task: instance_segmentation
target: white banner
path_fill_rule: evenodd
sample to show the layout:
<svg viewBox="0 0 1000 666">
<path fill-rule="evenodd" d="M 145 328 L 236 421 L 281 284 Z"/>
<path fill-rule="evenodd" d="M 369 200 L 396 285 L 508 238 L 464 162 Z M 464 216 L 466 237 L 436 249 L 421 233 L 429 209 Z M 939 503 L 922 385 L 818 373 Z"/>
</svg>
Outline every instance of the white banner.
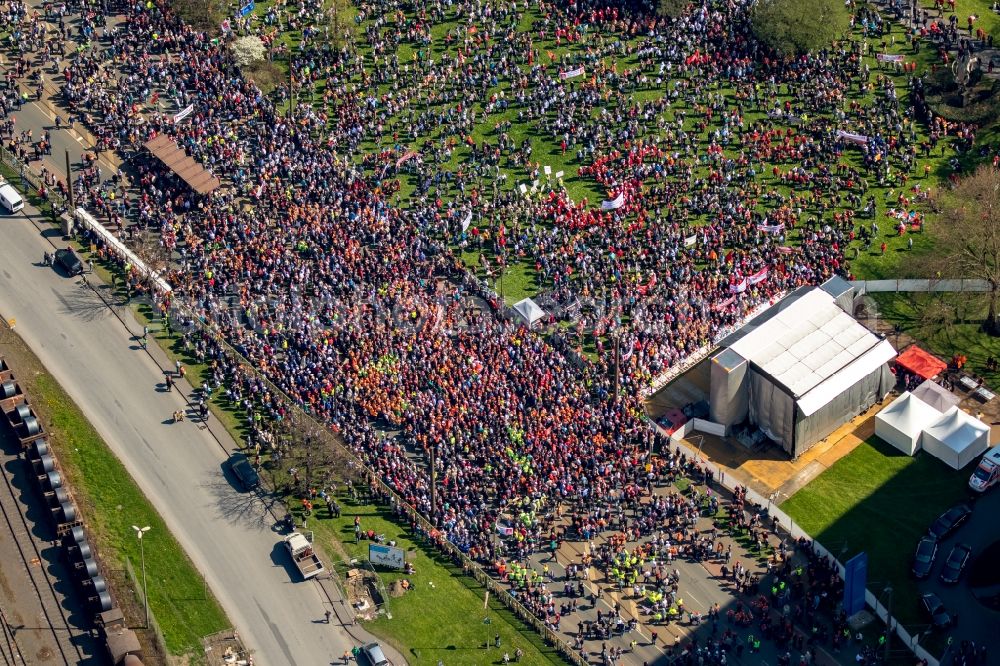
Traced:
<svg viewBox="0 0 1000 666">
<path fill-rule="evenodd" d="M 784 228 L 783 222 L 778 224 L 762 224 L 757 227 L 761 231 L 777 234 L 783 232 Z"/>
<path fill-rule="evenodd" d="M 194 109 L 194 105 L 192 103 L 173 117 L 175 124 L 180 122 L 192 113 Z"/>
<path fill-rule="evenodd" d="M 747 288 L 748 284 L 748 280 L 744 277 L 739 283 L 735 284 L 731 284 L 729 288 L 730 293 L 743 293 Z"/>
<path fill-rule="evenodd" d="M 842 130 L 838 130 L 836 136 L 849 142 L 861 145 L 867 144 L 869 137 L 863 135 L 847 132 Z"/>
<path fill-rule="evenodd" d="M 561 80 L 565 80 L 579 76 L 584 74 L 585 70 L 583 65 L 572 70 L 560 72 L 559 76 Z"/>
<path fill-rule="evenodd" d="M 470 210 L 466 215 L 462 221 L 462 230 L 463 232 L 467 231 L 471 223 L 472 219 L 472 213 Z"/>
<path fill-rule="evenodd" d="M 399 570 L 405 568 L 405 556 L 404 551 L 400 548 L 373 544 L 369 544 L 369 560 L 374 565 L 379 565 Z"/>
<path fill-rule="evenodd" d="M 905 55 L 883 54 L 877 54 L 877 60 L 881 62 L 892 62 L 892 63 L 905 61 Z"/>
<path fill-rule="evenodd" d="M 615 199 L 611 200 L 606 200 L 602 202 L 601 209 L 604 210 L 612 210 L 617 209 L 623 206 L 625 201 L 624 198 L 624 192 L 621 192 Z"/>
<path fill-rule="evenodd" d="M 684 243 L 685 247 L 687 247 L 695 245 L 697 241 L 697 236 L 696 234 L 685 238 Z"/>
<path fill-rule="evenodd" d="M 768 268 L 764 268 L 745 279 L 750 285 L 754 285 L 759 283 L 766 279 L 768 275 Z"/>
</svg>

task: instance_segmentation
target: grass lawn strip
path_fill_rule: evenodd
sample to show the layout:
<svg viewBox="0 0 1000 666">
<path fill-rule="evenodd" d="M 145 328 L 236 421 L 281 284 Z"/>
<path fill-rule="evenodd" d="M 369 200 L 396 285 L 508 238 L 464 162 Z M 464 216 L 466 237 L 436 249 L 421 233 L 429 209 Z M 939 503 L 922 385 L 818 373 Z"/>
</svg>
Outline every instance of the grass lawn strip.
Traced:
<svg viewBox="0 0 1000 666">
<path fill-rule="evenodd" d="M 316 539 L 328 553 L 346 553 L 349 559 L 367 560 L 370 541 L 364 539 L 355 544 L 353 520 L 358 515 L 363 530 L 373 530 L 406 551 L 415 569 L 414 576 L 379 568 L 379 574 L 387 589 L 395 580 L 407 578 L 413 587 L 401 597 L 389 598 L 387 610 L 392 619 L 384 615 L 364 627 L 388 642 L 405 655 L 411 664 L 434 666 L 440 659 L 448 663 L 495 663 L 505 651 L 513 655 L 517 647 L 525 652 L 521 664 L 564 664 L 556 651 L 544 644 L 540 636 L 522 623 L 498 600 L 491 596 L 488 611 L 484 609 L 484 587 L 422 539 L 402 528 L 386 506 L 357 503 L 341 498 L 343 512 L 340 518 L 329 518 L 325 508 L 319 508 L 308 520 L 309 528 L 315 531 Z M 482 648 L 487 638 L 491 644 L 498 633 L 501 637 L 501 650 Z"/>
<path fill-rule="evenodd" d="M 894 589 L 893 613 L 901 623 L 911 627 L 922 622 L 918 606 L 919 591 L 909 576 L 911 556 L 918 541 L 933 521 L 944 509 L 965 499 L 967 475 L 955 472 L 927 453 L 910 458 L 876 437 L 863 443 L 783 503 L 780 508 L 842 562 L 865 550 L 869 559 L 868 579 L 870 589 L 876 594 L 889 583 Z"/>
</svg>

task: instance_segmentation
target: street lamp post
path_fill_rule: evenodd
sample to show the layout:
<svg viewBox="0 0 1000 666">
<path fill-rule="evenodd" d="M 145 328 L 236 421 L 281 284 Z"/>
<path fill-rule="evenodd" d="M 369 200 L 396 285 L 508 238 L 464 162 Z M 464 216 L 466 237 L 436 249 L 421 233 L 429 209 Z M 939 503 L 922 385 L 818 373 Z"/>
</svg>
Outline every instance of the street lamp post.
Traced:
<svg viewBox="0 0 1000 666">
<path fill-rule="evenodd" d="M 140 527 L 133 525 L 133 528 L 136 532 L 140 547 L 141 565 L 145 618 L 145 627 L 149 628 L 149 615 L 148 592 L 144 560 L 143 535 L 151 529 L 150 526 Z"/>
</svg>

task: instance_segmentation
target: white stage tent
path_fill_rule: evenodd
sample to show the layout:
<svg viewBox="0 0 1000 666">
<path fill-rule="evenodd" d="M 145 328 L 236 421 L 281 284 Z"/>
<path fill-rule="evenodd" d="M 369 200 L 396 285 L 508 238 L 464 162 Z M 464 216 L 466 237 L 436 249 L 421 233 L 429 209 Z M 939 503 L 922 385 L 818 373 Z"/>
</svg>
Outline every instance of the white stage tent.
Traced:
<svg viewBox="0 0 1000 666">
<path fill-rule="evenodd" d="M 875 417 L 875 434 L 896 448 L 911 456 L 921 449 L 921 440 L 924 429 L 941 418 L 941 413 L 909 392 L 904 392 L 895 400 Z"/>
<path fill-rule="evenodd" d="M 839 427 L 885 397 L 895 382 L 887 364 L 897 354 L 888 341 L 872 333 L 838 305 L 837 299 L 821 287 L 805 287 L 797 290 L 722 342 L 723 351 L 713 359 L 711 382 L 712 419 L 728 427 L 748 420 L 795 458 Z"/>
<path fill-rule="evenodd" d="M 531 298 L 525 298 L 512 306 L 515 316 L 522 321 L 530 328 L 538 321 L 546 316 L 545 311 L 536 303 Z"/>
<path fill-rule="evenodd" d="M 990 428 L 985 423 L 956 407 L 952 407 L 934 423 L 925 428 L 923 438 L 923 449 L 955 469 L 961 469 L 974 460 L 988 448 Z"/>
</svg>

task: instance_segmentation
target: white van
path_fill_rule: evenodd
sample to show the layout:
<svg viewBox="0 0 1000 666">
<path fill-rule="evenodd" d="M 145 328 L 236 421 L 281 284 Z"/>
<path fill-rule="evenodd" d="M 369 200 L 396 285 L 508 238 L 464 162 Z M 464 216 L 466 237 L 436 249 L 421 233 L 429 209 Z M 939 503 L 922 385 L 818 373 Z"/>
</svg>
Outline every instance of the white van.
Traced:
<svg viewBox="0 0 1000 666">
<path fill-rule="evenodd" d="M 24 205 L 23 199 L 16 189 L 8 183 L 0 179 L 0 205 L 7 213 L 14 213 L 23 209 Z"/>
<path fill-rule="evenodd" d="M 975 491 L 982 493 L 1000 481 L 1000 446 L 996 446 L 986 452 L 974 472 L 969 481 L 969 487 Z"/>
</svg>

